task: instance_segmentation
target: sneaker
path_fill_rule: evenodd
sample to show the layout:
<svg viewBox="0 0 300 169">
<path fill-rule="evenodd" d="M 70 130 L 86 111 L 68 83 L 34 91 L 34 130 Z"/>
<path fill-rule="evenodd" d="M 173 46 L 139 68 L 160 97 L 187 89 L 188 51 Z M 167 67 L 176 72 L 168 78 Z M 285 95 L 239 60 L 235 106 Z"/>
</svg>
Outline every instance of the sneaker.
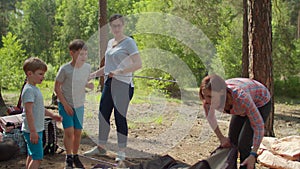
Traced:
<svg viewBox="0 0 300 169">
<path fill-rule="evenodd" d="M 73 169 L 73 160 L 72 156 L 67 156 L 66 158 L 65 165 L 65 169 Z"/>
<path fill-rule="evenodd" d="M 75 168 L 79 168 L 84 169 L 84 167 L 79 158 L 78 155 L 73 155 L 73 161 Z"/>
<path fill-rule="evenodd" d="M 83 155 L 90 156 L 95 156 L 93 155 L 100 156 L 106 155 L 106 153 L 107 153 L 105 149 L 97 146 L 95 146 L 95 147 L 88 151 L 83 153 Z"/>
<path fill-rule="evenodd" d="M 121 151 L 120 150 L 117 154 L 115 161 L 121 161 L 125 160 L 125 152 Z"/>
</svg>

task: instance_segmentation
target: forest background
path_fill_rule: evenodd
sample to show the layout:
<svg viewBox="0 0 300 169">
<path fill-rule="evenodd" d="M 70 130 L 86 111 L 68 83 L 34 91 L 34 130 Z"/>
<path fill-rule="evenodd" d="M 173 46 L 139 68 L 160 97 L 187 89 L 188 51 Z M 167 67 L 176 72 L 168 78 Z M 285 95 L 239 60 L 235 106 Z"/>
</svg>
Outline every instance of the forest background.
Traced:
<svg viewBox="0 0 300 169">
<path fill-rule="evenodd" d="M 36 56 L 44 60 L 48 65 L 46 80 L 53 81 L 60 66 L 70 60 L 67 47 L 69 42 L 76 38 L 87 40 L 98 31 L 99 8 L 97 0 L 1 0 L 0 13 L 0 33 L 1 38 L 0 47 L 0 58 L 1 62 L 0 81 L 1 90 L 19 90 L 23 84 L 24 74 L 21 68 L 24 60 L 31 56 Z M 227 0 L 114 0 L 109 0 L 107 6 L 108 17 L 114 13 L 120 13 L 126 16 L 147 12 L 156 12 L 179 17 L 187 21 L 203 32 L 214 46 L 216 58 L 220 59 L 225 70 L 224 77 L 228 78 L 241 76 L 242 64 L 243 1 Z M 272 5 L 272 53 L 275 97 L 288 98 L 288 102 L 294 103 L 295 99 L 299 97 L 300 73 L 300 0 L 273 0 Z M 140 50 L 151 48 L 164 50 L 176 55 L 187 65 L 199 84 L 201 79 L 208 73 L 204 63 L 195 52 L 176 38 L 154 33 L 129 34 L 135 28 L 129 28 L 128 35 L 133 36 L 137 43 Z M 153 81 L 138 79 L 136 87 L 142 89 L 153 87 L 160 89 L 163 93 L 169 96 L 177 96 L 179 90 L 177 83 L 158 81 Z M 169 73 L 158 69 L 145 69 L 136 73 L 137 75 L 154 77 L 166 79 L 174 79 Z M 137 23 L 146 27 L 154 24 L 148 21 L 146 17 L 136 17 Z M 99 60 L 89 60 L 95 70 L 99 65 Z M 97 53 L 88 53 L 99 59 Z M 154 23 L 158 26 L 165 23 Z"/>
</svg>

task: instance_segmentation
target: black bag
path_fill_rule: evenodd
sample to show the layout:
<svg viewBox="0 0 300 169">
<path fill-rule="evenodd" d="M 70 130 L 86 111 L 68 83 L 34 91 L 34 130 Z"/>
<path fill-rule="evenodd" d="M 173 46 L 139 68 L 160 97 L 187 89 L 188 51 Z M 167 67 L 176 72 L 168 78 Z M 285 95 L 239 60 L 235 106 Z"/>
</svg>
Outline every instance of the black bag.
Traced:
<svg viewBox="0 0 300 169">
<path fill-rule="evenodd" d="M 156 159 L 150 160 L 152 161 L 147 161 L 139 164 L 139 165 L 130 166 L 130 169 L 180 169 L 178 168 L 182 169 L 184 168 L 188 169 L 189 167 L 190 166 L 181 162 L 176 161 L 175 159 L 168 155 L 165 155 Z"/>
<path fill-rule="evenodd" d="M 2 140 L 4 141 L 0 142 L 0 161 L 5 161 L 10 159 L 16 155 L 17 153 L 18 155 L 19 148 L 17 144 L 14 140 L 10 138 L 11 139 Z"/>
<path fill-rule="evenodd" d="M 227 148 L 223 148 L 219 147 L 211 153 L 211 156 L 204 160 L 202 160 L 198 162 L 189 168 L 190 169 L 237 169 L 237 160 L 236 162 L 238 151 L 236 147 Z"/>
<path fill-rule="evenodd" d="M 43 132 L 43 140 L 44 154 L 47 155 L 47 154 L 52 155 L 56 152 L 58 148 L 57 141 L 57 128 L 55 120 L 54 120 L 50 118 L 45 118 L 44 123 L 45 130 Z"/>
</svg>

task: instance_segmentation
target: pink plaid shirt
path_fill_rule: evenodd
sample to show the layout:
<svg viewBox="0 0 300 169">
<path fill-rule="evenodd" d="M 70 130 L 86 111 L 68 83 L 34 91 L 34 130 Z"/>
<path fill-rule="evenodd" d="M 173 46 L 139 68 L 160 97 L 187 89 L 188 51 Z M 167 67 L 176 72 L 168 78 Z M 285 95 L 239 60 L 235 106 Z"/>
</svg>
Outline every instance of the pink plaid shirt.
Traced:
<svg viewBox="0 0 300 169">
<path fill-rule="evenodd" d="M 261 142 L 264 135 L 264 124 L 263 119 L 258 110 L 258 108 L 263 106 L 268 103 L 271 97 L 269 92 L 267 88 L 262 84 L 257 81 L 251 79 L 245 78 L 234 78 L 226 80 L 227 86 L 232 94 L 233 98 L 233 106 L 230 112 L 230 114 L 238 115 L 243 116 L 247 116 L 254 131 L 253 144 L 254 147 L 258 147 Z"/>
</svg>

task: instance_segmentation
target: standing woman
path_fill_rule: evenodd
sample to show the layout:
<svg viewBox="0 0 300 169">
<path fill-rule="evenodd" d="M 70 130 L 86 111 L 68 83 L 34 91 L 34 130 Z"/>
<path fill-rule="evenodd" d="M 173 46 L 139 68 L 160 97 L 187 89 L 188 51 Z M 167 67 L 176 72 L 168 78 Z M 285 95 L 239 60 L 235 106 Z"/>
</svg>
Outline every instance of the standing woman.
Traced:
<svg viewBox="0 0 300 169">
<path fill-rule="evenodd" d="M 132 79 L 133 72 L 141 68 L 142 67 L 142 63 L 137 46 L 134 40 L 124 34 L 124 17 L 119 14 L 113 14 L 109 20 L 109 25 L 114 38 L 109 40 L 105 54 L 105 65 L 96 71 L 90 74 L 90 78 L 99 77 L 105 75 L 105 84 L 102 93 L 99 109 L 99 138 L 97 146 L 91 150 L 84 153 L 86 155 L 106 155 L 106 148 L 105 146 L 107 142 L 110 129 L 110 119 L 113 109 L 117 131 L 118 145 L 119 149 L 117 154 L 116 161 L 125 160 L 125 149 L 127 145 L 128 128 L 126 116 L 130 100 L 131 100 L 134 91 Z"/>
<path fill-rule="evenodd" d="M 257 151 L 264 135 L 264 123 L 270 114 L 271 108 L 271 98 L 268 89 L 263 85 L 257 81 L 247 78 L 235 78 L 224 81 L 219 75 L 209 75 L 204 78 L 200 86 L 199 96 L 202 101 L 205 112 L 205 114 L 210 125 L 214 131 L 220 142 L 222 147 L 229 147 L 233 145 L 238 147 L 239 153 L 240 153 L 241 169 L 254 169 L 257 155 Z M 215 114 L 215 110 L 232 115 L 229 128 L 229 137 L 225 137 L 221 132 L 218 126 Z"/>
</svg>

